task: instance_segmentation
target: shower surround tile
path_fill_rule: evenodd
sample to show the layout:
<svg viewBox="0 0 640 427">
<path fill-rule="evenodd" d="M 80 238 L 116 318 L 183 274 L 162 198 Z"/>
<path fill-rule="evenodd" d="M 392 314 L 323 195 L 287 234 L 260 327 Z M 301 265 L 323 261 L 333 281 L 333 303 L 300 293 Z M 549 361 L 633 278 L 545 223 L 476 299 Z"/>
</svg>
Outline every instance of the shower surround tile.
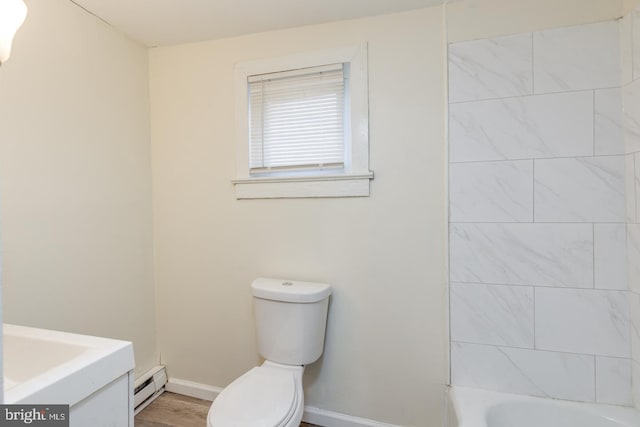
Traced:
<svg viewBox="0 0 640 427">
<path fill-rule="evenodd" d="M 620 21 L 620 50 L 621 60 L 620 58 L 621 66 L 621 85 L 625 85 L 631 82 L 633 78 L 633 49 L 634 47 L 633 42 L 632 21 L 633 19 L 632 14 L 626 14 Z"/>
<path fill-rule="evenodd" d="M 449 138 L 450 188 L 451 372 L 453 384 L 548 397 L 623 405 L 631 404 L 630 394 L 636 393 L 636 406 L 640 405 L 640 223 L 640 179 L 640 50 L 640 15 L 637 11 L 619 20 L 450 45 L 450 73 Z M 630 375 L 635 380 L 631 391 Z"/>
<path fill-rule="evenodd" d="M 637 183 L 636 163 L 634 154 L 629 154 L 625 156 L 625 194 L 626 200 L 625 204 L 626 208 L 626 222 L 631 223 L 636 222 L 637 214 L 637 205 L 640 204 L 640 201 L 637 201 L 637 197 L 636 192 L 639 187 Z"/>
<path fill-rule="evenodd" d="M 450 177 L 450 219 L 454 222 L 531 222 L 533 218 L 533 161 L 513 161 L 451 164 L 449 169 Z"/>
<path fill-rule="evenodd" d="M 472 344 L 453 342 L 451 346 L 452 383 L 456 385 L 474 387 L 504 392 L 562 399 L 585 401 L 594 401 L 595 397 L 594 357 L 590 356 Z"/>
<path fill-rule="evenodd" d="M 450 277 L 452 282 L 529 285 L 588 288 L 593 288 L 593 228 L 591 224 L 469 224 L 451 223 L 450 228 Z"/>
<path fill-rule="evenodd" d="M 601 289 L 618 290 L 627 290 L 627 279 L 626 260 L 627 256 L 626 251 L 626 228 L 625 224 L 594 224 L 594 252 L 595 274 L 595 288 Z"/>
<path fill-rule="evenodd" d="M 542 222 L 624 222 L 625 218 L 624 171 L 624 156 L 609 156 L 605 157 L 554 159 L 537 160 L 535 164 L 535 220 Z"/>
<path fill-rule="evenodd" d="M 494 285 L 451 283 L 451 340 L 471 343 L 490 344 L 519 347 L 533 348 L 534 342 L 533 320 L 534 316 L 534 292 L 532 287 L 525 287 Z"/>
<path fill-rule="evenodd" d="M 634 398 L 635 402 L 640 402 L 640 295 L 634 293 L 630 293 L 631 319 L 632 326 L 631 330 L 632 352 L 632 385 Z"/>
<path fill-rule="evenodd" d="M 632 386 L 633 390 L 632 391 L 633 397 L 635 402 L 640 402 L 640 363 L 636 361 L 632 361 Z M 636 404 L 636 408 L 638 407 Z"/>
<path fill-rule="evenodd" d="M 632 29 L 631 30 L 632 35 L 633 63 L 633 79 L 640 79 L 640 10 L 636 9 L 631 12 L 628 16 L 630 17 Z"/>
<path fill-rule="evenodd" d="M 623 120 L 622 94 L 620 88 L 614 88 L 612 89 L 603 89 L 594 91 L 595 109 L 595 155 L 616 155 L 625 154 Z"/>
<path fill-rule="evenodd" d="M 535 288 L 535 330 L 536 348 L 544 350 L 629 358 L 630 354 L 629 327 L 629 310 L 626 292 L 620 291 L 569 289 Z"/>
<path fill-rule="evenodd" d="M 635 175 L 634 183 L 634 187 L 632 192 L 634 195 L 636 206 L 636 220 L 633 222 L 640 222 L 640 217 L 639 219 L 640 211 L 640 152 L 636 152 L 634 155 L 634 177 Z"/>
<path fill-rule="evenodd" d="M 627 223 L 627 273 L 629 289 L 634 292 L 640 293 L 640 224 L 636 223 Z"/>
<path fill-rule="evenodd" d="M 594 97 L 592 91 L 521 97 L 450 105 L 450 162 L 457 162 L 538 158 L 581 156 L 593 156 L 594 120 Z"/>
<path fill-rule="evenodd" d="M 620 85 L 621 78 L 620 63 L 620 27 L 616 21 L 604 22 L 542 31 L 533 33 L 534 57 L 534 94 L 589 89 L 615 87 Z"/>
<path fill-rule="evenodd" d="M 632 153 L 640 151 L 640 80 L 635 80 L 635 81 L 627 85 L 622 89 L 623 93 L 623 111 L 624 133 L 625 149 L 626 153 Z"/>
<path fill-rule="evenodd" d="M 518 35 L 457 43 L 449 45 L 449 99 L 451 103 L 465 101 L 505 97 L 532 94 L 532 38 L 531 34 Z"/>
<path fill-rule="evenodd" d="M 632 392 L 631 371 L 632 367 L 630 359 L 604 357 L 598 356 L 596 359 L 596 402 L 605 404 L 622 405 L 633 405 Z"/>
<path fill-rule="evenodd" d="M 630 309 L 631 335 L 630 337 L 631 343 L 631 356 L 633 360 L 640 361 L 640 295 L 632 292 L 628 294 Z"/>
</svg>

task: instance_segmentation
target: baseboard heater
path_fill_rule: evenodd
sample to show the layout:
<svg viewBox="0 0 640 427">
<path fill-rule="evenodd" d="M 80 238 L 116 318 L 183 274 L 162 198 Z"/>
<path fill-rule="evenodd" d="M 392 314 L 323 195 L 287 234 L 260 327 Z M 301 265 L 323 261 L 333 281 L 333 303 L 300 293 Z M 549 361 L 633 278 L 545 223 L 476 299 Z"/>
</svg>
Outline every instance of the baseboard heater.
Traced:
<svg viewBox="0 0 640 427">
<path fill-rule="evenodd" d="M 167 382 L 167 378 L 166 371 L 164 366 L 157 366 L 141 376 L 134 384 L 134 412 L 136 415 L 141 411 L 160 395 L 165 391 L 165 385 Z"/>
</svg>

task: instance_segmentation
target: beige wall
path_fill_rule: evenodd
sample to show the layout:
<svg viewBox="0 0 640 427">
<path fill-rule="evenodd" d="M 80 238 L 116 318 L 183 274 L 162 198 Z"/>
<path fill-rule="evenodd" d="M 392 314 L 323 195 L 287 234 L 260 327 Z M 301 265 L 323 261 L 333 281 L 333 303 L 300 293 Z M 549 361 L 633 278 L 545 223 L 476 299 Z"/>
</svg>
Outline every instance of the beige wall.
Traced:
<svg viewBox="0 0 640 427">
<path fill-rule="evenodd" d="M 2 235 L 2 264 L 5 322 L 133 340 L 135 347 L 137 371 L 141 372 L 156 364 L 151 221 L 150 149 L 148 125 L 148 66 L 146 49 L 124 37 L 66 0 L 28 0 L 29 16 L 16 38 L 12 58 L 0 68 L 0 187 Z"/>
<path fill-rule="evenodd" d="M 445 160 L 444 119 L 444 35 L 442 8 L 321 25 L 194 44 L 152 49 L 150 55 L 155 261 L 159 350 L 171 377 L 223 387 L 258 362 L 249 285 L 254 277 L 267 276 L 330 282 L 335 289 L 330 308 L 325 354 L 321 361 L 308 367 L 306 378 L 306 404 L 324 409 L 401 425 L 440 426 L 443 415 L 444 385 L 447 380 Z M 235 173 L 234 102 L 233 73 L 236 62 L 361 43 L 369 42 L 371 166 L 376 175 L 369 198 L 262 200 L 235 200 L 232 182 Z"/>
<path fill-rule="evenodd" d="M 452 42 L 491 37 L 594 22 L 618 18 L 623 15 L 622 7 L 624 3 L 636 2 L 639 0 L 525 0 L 452 0 L 447 6 L 447 23 L 448 41 Z"/>
<path fill-rule="evenodd" d="M 623 0 L 623 15 L 625 15 L 632 10 L 637 7 L 640 6 L 640 0 Z"/>
</svg>

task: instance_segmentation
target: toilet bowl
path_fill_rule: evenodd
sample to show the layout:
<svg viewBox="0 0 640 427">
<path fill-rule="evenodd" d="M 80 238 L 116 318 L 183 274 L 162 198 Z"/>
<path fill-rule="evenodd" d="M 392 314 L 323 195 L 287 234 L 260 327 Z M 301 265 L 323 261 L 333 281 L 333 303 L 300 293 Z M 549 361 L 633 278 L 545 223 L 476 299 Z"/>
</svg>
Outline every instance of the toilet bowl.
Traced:
<svg viewBox="0 0 640 427">
<path fill-rule="evenodd" d="M 303 416 L 304 400 L 302 381 L 305 365 L 315 362 L 323 352 L 329 298 L 332 288 L 328 284 L 261 278 L 253 281 L 251 286 L 254 299 L 254 310 L 256 321 L 259 353 L 266 360 L 262 365 L 251 369 L 235 380 L 218 395 L 210 408 L 207 419 L 207 427 L 298 427 Z"/>
<path fill-rule="evenodd" d="M 210 408 L 207 420 L 207 427 L 299 427 L 302 418 L 304 409 L 304 400 L 302 388 L 302 378 L 304 366 L 283 365 L 266 361 L 261 366 L 253 368 L 234 381 L 219 394 Z"/>
</svg>

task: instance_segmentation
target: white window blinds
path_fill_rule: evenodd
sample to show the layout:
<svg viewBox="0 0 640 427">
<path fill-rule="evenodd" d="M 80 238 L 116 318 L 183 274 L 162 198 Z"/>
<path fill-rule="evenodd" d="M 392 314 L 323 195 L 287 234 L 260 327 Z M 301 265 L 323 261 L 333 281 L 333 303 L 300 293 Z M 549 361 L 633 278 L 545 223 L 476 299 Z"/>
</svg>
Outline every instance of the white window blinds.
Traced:
<svg viewBox="0 0 640 427">
<path fill-rule="evenodd" d="M 282 170 L 313 170 L 344 167 L 345 115 L 345 75 L 343 63 L 325 66 L 253 76 L 248 77 L 250 113 L 250 173 L 260 173 Z"/>
</svg>

